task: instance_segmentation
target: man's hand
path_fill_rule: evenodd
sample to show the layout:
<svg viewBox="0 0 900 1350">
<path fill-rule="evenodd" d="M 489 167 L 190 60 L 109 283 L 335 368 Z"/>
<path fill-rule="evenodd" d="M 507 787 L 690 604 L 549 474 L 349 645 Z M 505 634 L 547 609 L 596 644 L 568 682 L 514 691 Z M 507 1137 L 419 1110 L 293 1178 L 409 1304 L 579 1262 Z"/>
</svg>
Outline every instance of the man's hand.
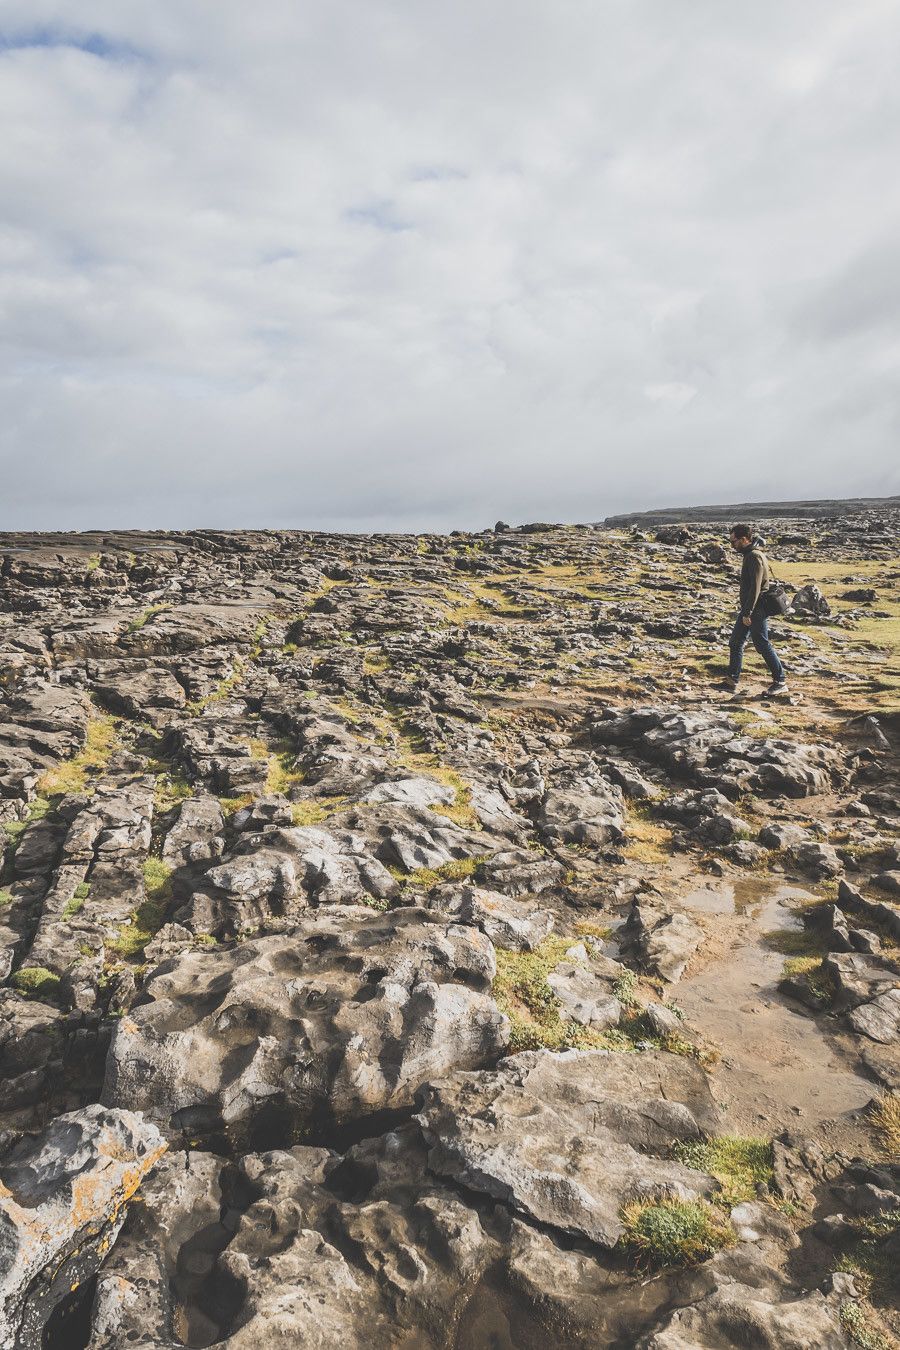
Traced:
<svg viewBox="0 0 900 1350">
<path fill-rule="evenodd" d="M 750 628 L 752 620 L 751 617 L 742 616 L 742 622 L 744 626 Z"/>
</svg>

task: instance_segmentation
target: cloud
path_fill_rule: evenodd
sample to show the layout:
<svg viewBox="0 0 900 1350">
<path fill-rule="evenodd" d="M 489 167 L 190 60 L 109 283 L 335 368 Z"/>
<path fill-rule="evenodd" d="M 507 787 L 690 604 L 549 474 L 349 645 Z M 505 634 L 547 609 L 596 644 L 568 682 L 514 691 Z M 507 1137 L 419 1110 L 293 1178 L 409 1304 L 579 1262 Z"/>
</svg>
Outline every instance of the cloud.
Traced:
<svg viewBox="0 0 900 1350">
<path fill-rule="evenodd" d="M 337 0 L 327 6 L 272 0 L 258 6 L 160 0 L 151 7 L 82 0 L 76 25 L 62 0 L 6 0 L 0 33 L 0 385 L 0 528 L 287 525 L 369 529 L 478 527 L 501 517 L 594 519 L 612 511 L 682 501 L 867 494 L 900 490 L 893 449 L 898 431 L 896 282 L 898 94 L 893 67 L 897 8 L 887 0 L 760 2 L 745 12 L 704 0 L 677 12 L 662 0 L 499 0 L 496 4 Z"/>
</svg>

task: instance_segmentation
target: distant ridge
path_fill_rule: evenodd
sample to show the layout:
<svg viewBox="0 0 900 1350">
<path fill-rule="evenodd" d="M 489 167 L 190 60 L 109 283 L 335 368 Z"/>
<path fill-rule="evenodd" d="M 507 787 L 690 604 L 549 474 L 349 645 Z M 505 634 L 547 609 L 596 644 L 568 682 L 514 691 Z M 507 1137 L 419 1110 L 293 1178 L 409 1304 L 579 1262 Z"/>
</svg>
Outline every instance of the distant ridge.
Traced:
<svg viewBox="0 0 900 1350">
<path fill-rule="evenodd" d="M 601 524 L 608 526 L 638 524 L 651 525 L 697 521 L 713 523 L 727 523 L 747 517 L 752 521 L 759 518 L 821 518 L 836 517 L 864 510 L 884 511 L 900 508 L 900 496 L 868 498 L 806 500 L 786 502 L 761 502 L 698 506 L 682 506 L 607 516 Z"/>
</svg>

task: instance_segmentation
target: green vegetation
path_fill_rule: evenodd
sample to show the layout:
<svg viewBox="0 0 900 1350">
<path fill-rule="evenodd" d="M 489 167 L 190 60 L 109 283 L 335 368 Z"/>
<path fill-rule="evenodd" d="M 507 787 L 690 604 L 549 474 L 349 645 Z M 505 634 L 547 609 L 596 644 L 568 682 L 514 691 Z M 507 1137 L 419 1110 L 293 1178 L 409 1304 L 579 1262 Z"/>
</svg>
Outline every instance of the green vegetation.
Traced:
<svg viewBox="0 0 900 1350">
<path fill-rule="evenodd" d="M 169 603 L 161 602 L 150 606 L 128 624 L 126 632 L 131 633 L 141 630 L 155 614 L 170 608 Z"/>
<path fill-rule="evenodd" d="M 11 977 L 11 984 L 28 998 L 43 1001 L 47 999 L 53 999 L 58 995 L 60 984 L 60 976 L 44 967 L 35 966 L 22 968 Z"/>
<path fill-rule="evenodd" d="M 101 558 L 99 554 L 91 554 L 88 559 L 86 565 L 86 572 L 90 573 L 98 569 L 101 563 Z"/>
<path fill-rule="evenodd" d="M 159 858 L 149 857 L 143 867 L 147 898 L 132 914 L 128 923 L 122 926 L 116 938 L 107 944 L 108 950 L 129 961 L 141 956 L 147 944 L 163 925 L 167 908 L 171 899 L 171 869 Z"/>
<path fill-rule="evenodd" d="M 436 869 L 422 868 L 407 873 L 400 868 L 391 867 L 388 869 L 397 881 L 405 888 L 420 887 L 428 889 L 447 881 L 458 881 L 465 880 L 473 876 L 479 867 L 487 861 L 487 855 L 477 857 L 453 860 Z"/>
<path fill-rule="evenodd" d="M 340 809 L 346 800 L 345 796 L 332 796 L 292 803 L 291 812 L 295 826 L 306 826 L 319 824 Z"/>
<path fill-rule="evenodd" d="M 116 723 L 112 717 L 104 715 L 95 717 L 88 721 L 84 748 L 69 760 L 45 772 L 37 784 L 38 791 L 44 799 L 86 791 L 90 779 L 104 770 L 116 747 L 117 741 Z"/>
<path fill-rule="evenodd" d="M 892 1091 L 881 1096 L 872 1110 L 872 1123 L 880 1136 L 886 1151 L 893 1157 L 900 1158 L 900 1092 Z"/>
<path fill-rule="evenodd" d="M 88 883 L 82 882 L 76 887 L 72 898 L 67 902 L 62 911 L 61 918 L 65 920 L 72 917 L 81 911 L 89 894 L 90 888 Z"/>
<path fill-rule="evenodd" d="M 800 978 L 817 1001 L 823 1005 L 830 1003 L 834 990 L 833 981 L 824 967 L 820 955 L 806 955 L 793 957 L 784 963 L 783 978 Z"/>
<path fill-rule="evenodd" d="M 773 1179 L 773 1157 L 771 1140 L 760 1137 L 721 1136 L 712 1138 L 704 1142 L 687 1142 L 676 1144 L 673 1151 L 676 1158 L 687 1166 L 712 1175 L 723 1189 L 714 1198 L 715 1202 L 729 1208 L 757 1197 L 758 1188 L 769 1188 Z"/>
<path fill-rule="evenodd" d="M 900 1294 L 900 1266 L 889 1249 L 890 1242 L 900 1231 L 900 1211 L 895 1210 L 855 1221 L 854 1226 L 858 1234 L 857 1239 L 839 1259 L 837 1269 L 852 1274 L 862 1293 L 873 1301 L 894 1306 Z"/>
<path fill-rule="evenodd" d="M 866 1312 L 859 1302 L 847 1300 L 843 1303 L 840 1310 L 840 1317 L 843 1328 L 853 1344 L 860 1347 L 860 1350 L 891 1350 L 891 1343 L 872 1326 Z"/>
<path fill-rule="evenodd" d="M 175 770 L 171 771 L 165 770 L 157 774 L 154 790 L 154 809 L 157 814 L 163 814 L 192 796 L 192 787 L 180 771 Z"/>
<path fill-rule="evenodd" d="M 218 800 L 224 815 L 227 817 L 234 814 L 238 811 L 244 809 L 253 805 L 254 799 L 253 794 L 245 794 L 235 797 L 219 797 Z"/>
<path fill-rule="evenodd" d="M 638 1267 L 653 1268 L 694 1265 L 706 1259 L 717 1251 L 735 1243 L 736 1235 L 732 1226 L 722 1213 L 703 1201 L 682 1201 L 674 1199 L 660 1199 L 652 1202 L 634 1202 L 624 1208 L 621 1217 L 626 1229 L 619 1241 L 620 1248 Z"/>
<path fill-rule="evenodd" d="M 653 865 L 667 865 L 671 862 L 672 844 L 672 834 L 670 830 L 653 819 L 651 814 L 652 808 L 631 801 L 627 809 L 625 844 L 623 853 L 630 861 Z"/>
</svg>

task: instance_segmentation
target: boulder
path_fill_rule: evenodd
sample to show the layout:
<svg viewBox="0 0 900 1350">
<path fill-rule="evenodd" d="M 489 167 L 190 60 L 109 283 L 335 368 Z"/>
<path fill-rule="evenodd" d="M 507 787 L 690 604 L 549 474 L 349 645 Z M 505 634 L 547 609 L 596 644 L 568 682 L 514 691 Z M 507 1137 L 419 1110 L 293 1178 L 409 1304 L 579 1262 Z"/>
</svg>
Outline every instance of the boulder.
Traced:
<svg viewBox="0 0 900 1350">
<path fill-rule="evenodd" d="M 336 911 L 319 910 L 315 918 L 279 935 L 246 942 L 231 950 L 196 949 L 179 953 L 148 976 L 141 1002 L 115 1025 L 102 1100 L 144 1111 L 168 1133 L 211 1137 L 226 1129 L 231 1136 L 255 1141 L 276 1120 L 283 1131 L 310 1132 L 332 1121 L 349 1121 L 380 1110 L 406 1106 L 423 1080 L 457 1068 L 480 1066 L 503 1049 L 509 1026 L 489 995 L 495 964 L 492 943 L 474 927 L 450 924 L 428 911 L 406 907 L 383 915 L 344 906 Z"/>
<path fill-rule="evenodd" d="M 145 1176 L 166 1149 L 158 1130 L 135 1113 L 93 1105 L 55 1118 L 40 1137 L 23 1139 L 0 1161 L 0 1223 L 3 1235 L 0 1245 L 0 1345 L 6 1350 L 41 1344 L 41 1331 L 56 1306 L 98 1269 L 123 1223 L 129 1203 Z"/>
</svg>

